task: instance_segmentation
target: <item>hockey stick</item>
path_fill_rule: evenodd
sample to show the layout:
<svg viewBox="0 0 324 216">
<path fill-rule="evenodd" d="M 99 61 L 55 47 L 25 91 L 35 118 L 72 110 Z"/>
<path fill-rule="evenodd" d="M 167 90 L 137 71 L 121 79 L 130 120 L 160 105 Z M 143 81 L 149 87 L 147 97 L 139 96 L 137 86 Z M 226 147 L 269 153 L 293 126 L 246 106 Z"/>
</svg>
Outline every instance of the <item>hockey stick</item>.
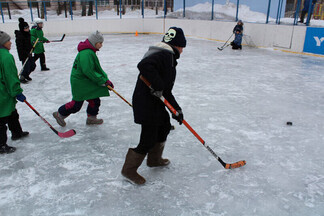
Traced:
<svg viewBox="0 0 324 216">
<path fill-rule="evenodd" d="M 130 103 L 123 97 L 111 87 L 109 86 L 107 86 L 109 90 L 113 91 L 117 96 L 118 96 L 130 106 L 132 107 L 132 104 Z"/>
<path fill-rule="evenodd" d="M 65 36 L 65 34 L 63 34 L 62 38 L 59 40 L 53 40 L 49 42 L 62 42 L 64 40 Z"/>
<path fill-rule="evenodd" d="M 190 125 L 184 120 L 182 122 L 190 131 L 204 146 L 222 165 L 225 169 L 232 169 L 244 166 L 246 163 L 246 161 L 244 160 L 233 163 L 232 164 L 226 163 L 218 156 L 217 155 L 205 142 Z M 178 116 L 179 114 L 166 99 L 162 96 L 160 98 L 161 100 L 174 115 Z M 150 89 L 154 89 L 151 86 L 151 85 L 148 80 L 146 80 L 141 74 L 140 78 Z"/>
<path fill-rule="evenodd" d="M 218 50 L 222 51 L 222 50 L 228 46 L 230 46 L 227 43 L 231 38 L 233 36 L 234 33 L 231 34 L 231 36 L 228 38 L 228 40 L 223 44 L 223 46 L 220 47 L 218 47 Z M 227 45 L 227 46 L 226 45 Z M 225 47 L 226 46 L 226 47 Z"/>
<path fill-rule="evenodd" d="M 25 61 L 23 65 L 21 71 L 20 69 L 19 76 L 20 76 L 23 71 L 26 64 L 29 59 L 29 56 L 33 54 L 32 53 L 35 47 L 39 40 L 39 38 L 37 38 L 34 44 L 33 45 L 33 46 L 30 52 L 29 51 L 29 55 Z"/>
<path fill-rule="evenodd" d="M 52 125 L 50 125 L 50 123 L 45 120 L 47 119 L 45 119 L 38 113 L 34 107 L 33 107 L 25 100 L 24 102 L 41 118 L 50 128 L 50 129 L 60 137 L 63 138 L 68 138 L 74 136 L 76 133 L 76 131 L 72 129 L 66 132 L 62 133 L 63 132 L 58 132 L 54 127 L 53 129 Z"/>
</svg>

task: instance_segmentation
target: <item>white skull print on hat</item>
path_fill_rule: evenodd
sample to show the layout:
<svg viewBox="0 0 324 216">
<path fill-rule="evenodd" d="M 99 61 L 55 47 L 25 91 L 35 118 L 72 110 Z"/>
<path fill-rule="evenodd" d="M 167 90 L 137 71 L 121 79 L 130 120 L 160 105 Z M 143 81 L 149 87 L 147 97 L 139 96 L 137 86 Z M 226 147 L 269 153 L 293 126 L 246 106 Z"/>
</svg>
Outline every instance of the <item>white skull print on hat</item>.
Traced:
<svg viewBox="0 0 324 216">
<path fill-rule="evenodd" d="M 165 42 L 170 42 L 174 37 L 175 39 L 176 33 L 177 32 L 173 29 L 169 29 L 167 33 L 165 34 L 164 39 Z"/>
<path fill-rule="evenodd" d="M 186 39 L 184 33 L 182 29 L 177 27 L 170 27 L 163 37 L 162 42 L 164 42 L 170 45 L 175 46 L 182 47 L 186 47 Z"/>
</svg>

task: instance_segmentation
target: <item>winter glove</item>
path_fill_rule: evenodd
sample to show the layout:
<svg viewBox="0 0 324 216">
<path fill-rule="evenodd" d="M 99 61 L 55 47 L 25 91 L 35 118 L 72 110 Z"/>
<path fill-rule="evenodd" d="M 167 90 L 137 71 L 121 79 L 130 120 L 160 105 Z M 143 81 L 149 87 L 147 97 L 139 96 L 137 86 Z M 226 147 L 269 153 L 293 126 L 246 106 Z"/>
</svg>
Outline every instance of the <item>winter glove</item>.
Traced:
<svg viewBox="0 0 324 216">
<path fill-rule="evenodd" d="M 108 86 L 106 87 L 110 86 L 111 88 L 115 88 L 114 87 L 113 83 L 109 80 L 108 79 L 105 83 L 105 86 Z"/>
<path fill-rule="evenodd" d="M 151 95 L 155 96 L 159 98 L 163 95 L 163 90 L 159 91 L 156 91 L 152 89 L 150 91 Z"/>
<path fill-rule="evenodd" d="M 16 98 L 18 101 L 23 102 L 26 100 L 26 97 L 21 93 L 17 95 Z"/>
<path fill-rule="evenodd" d="M 179 125 L 181 125 L 183 120 L 184 120 L 184 116 L 183 115 L 182 110 L 177 110 L 177 111 L 179 115 L 177 116 L 172 113 L 172 118 L 178 121 L 179 123 Z"/>
</svg>

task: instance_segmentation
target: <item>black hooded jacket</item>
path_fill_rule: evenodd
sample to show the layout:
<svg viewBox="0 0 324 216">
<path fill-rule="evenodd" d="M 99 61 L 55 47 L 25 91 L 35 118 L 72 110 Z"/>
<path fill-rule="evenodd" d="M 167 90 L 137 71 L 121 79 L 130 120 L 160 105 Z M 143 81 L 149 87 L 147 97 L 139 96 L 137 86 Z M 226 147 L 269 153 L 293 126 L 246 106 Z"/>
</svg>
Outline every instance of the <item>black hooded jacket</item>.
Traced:
<svg viewBox="0 0 324 216">
<path fill-rule="evenodd" d="M 30 32 L 26 32 L 17 30 L 15 32 L 16 39 L 16 43 L 19 59 L 21 61 L 25 61 L 27 58 L 32 48 Z"/>
<path fill-rule="evenodd" d="M 173 48 L 165 43 L 161 42 L 155 46 L 151 46 L 138 65 L 139 74 L 133 95 L 133 101 L 134 121 L 139 124 L 156 125 L 163 125 L 169 123 L 169 115 L 163 102 L 157 97 L 152 95 L 149 88 L 139 77 L 141 75 L 147 79 L 151 84 L 152 88 L 159 91 L 163 90 L 163 95 L 168 102 L 177 110 L 181 110 L 181 109 L 174 97 L 172 91 L 176 76 L 176 70 L 177 60 L 180 56 L 179 51 L 175 48 Z"/>
</svg>

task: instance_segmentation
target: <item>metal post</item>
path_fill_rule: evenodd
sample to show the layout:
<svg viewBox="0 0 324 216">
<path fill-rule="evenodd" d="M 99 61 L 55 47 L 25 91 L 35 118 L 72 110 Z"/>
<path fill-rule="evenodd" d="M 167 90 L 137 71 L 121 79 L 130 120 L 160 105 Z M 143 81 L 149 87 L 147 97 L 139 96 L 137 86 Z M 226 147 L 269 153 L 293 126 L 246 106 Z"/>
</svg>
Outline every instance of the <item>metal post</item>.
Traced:
<svg viewBox="0 0 324 216">
<path fill-rule="evenodd" d="M 97 0 L 95 0 L 95 4 L 96 14 L 96 18 L 98 21 L 98 13 Z"/>
<path fill-rule="evenodd" d="M 141 3 L 141 8 L 142 18 L 144 18 L 144 0 L 142 0 Z"/>
<path fill-rule="evenodd" d="M 212 0 L 212 9 L 211 20 L 215 19 L 214 18 L 214 0 Z"/>
<path fill-rule="evenodd" d="M 9 4 L 8 2 L 7 5 L 8 11 L 9 19 L 11 19 L 11 14 Z"/>
<path fill-rule="evenodd" d="M 120 19 L 122 19 L 122 6 L 121 8 L 122 4 L 122 0 L 119 0 L 119 11 Z"/>
<path fill-rule="evenodd" d="M 314 6 L 313 8 L 314 4 L 313 6 L 313 0 L 308 0 L 310 1 L 310 5 L 309 6 L 307 18 L 306 22 L 306 26 L 309 26 L 310 21 L 312 12 L 313 12 Z"/>
<path fill-rule="evenodd" d="M 279 13 L 279 17 L 278 20 L 279 20 L 278 24 L 280 24 L 281 16 L 283 4 L 283 0 L 281 0 L 281 4 Z"/>
<path fill-rule="evenodd" d="M 294 19 L 294 25 L 297 25 L 298 21 L 299 13 L 301 4 L 301 0 L 298 0 L 297 3 L 295 14 Z"/>
<path fill-rule="evenodd" d="M 32 4 L 31 0 L 29 2 L 30 12 L 31 16 L 31 20 L 33 23 L 33 15 L 32 8 Z"/>
<path fill-rule="evenodd" d="M 71 20 L 73 20 L 73 14 L 72 5 L 72 1 L 70 0 L 70 10 Z"/>
<path fill-rule="evenodd" d="M 186 0 L 183 0 L 183 17 L 185 17 L 185 9 L 186 5 L 185 4 Z"/>
<path fill-rule="evenodd" d="M 270 10 L 271 4 L 271 0 L 269 0 L 268 3 L 268 8 L 267 13 L 266 24 L 268 24 L 269 20 Z"/>
<path fill-rule="evenodd" d="M 64 6 L 65 14 L 65 18 L 67 18 L 67 3 L 68 2 L 64 1 Z"/>
<path fill-rule="evenodd" d="M 4 17 L 2 7 L 2 3 L 0 1 L 0 8 L 3 24 L 4 22 Z"/>
<path fill-rule="evenodd" d="M 239 0 L 237 0 L 237 4 L 236 15 L 236 23 L 238 20 L 239 6 Z"/>
<path fill-rule="evenodd" d="M 166 18 L 167 10 L 166 0 L 164 0 L 164 20 Z"/>
<path fill-rule="evenodd" d="M 279 22 L 279 14 L 282 1 L 280 0 L 279 0 L 278 5 L 277 13 L 276 20 L 276 24 L 279 24 L 280 20 Z"/>
<path fill-rule="evenodd" d="M 45 21 L 47 21 L 47 17 L 46 8 L 46 3 L 47 2 L 43 1 L 44 9 L 44 15 Z"/>
</svg>

